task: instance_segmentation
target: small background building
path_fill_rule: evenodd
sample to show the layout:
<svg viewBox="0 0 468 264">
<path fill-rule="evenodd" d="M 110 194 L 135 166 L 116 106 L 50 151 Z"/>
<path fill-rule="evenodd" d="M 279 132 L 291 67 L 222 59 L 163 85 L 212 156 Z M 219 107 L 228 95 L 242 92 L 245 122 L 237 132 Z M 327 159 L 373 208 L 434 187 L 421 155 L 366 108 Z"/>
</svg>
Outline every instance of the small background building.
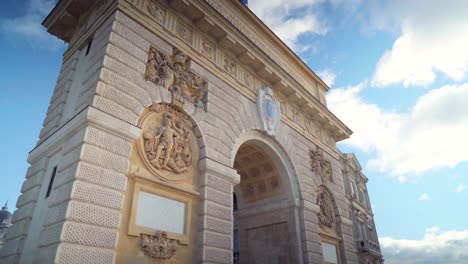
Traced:
<svg viewBox="0 0 468 264">
<path fill-rule="evenodd" d="M 12 225 L 11 222 L 12 215 L 8 210 L 8 201 L 2 208 L 2 209 L 0 212 L 0 249 L 2 249 L 3 245 L 5 242 L 5 236 L 8 230 L 11 226 Z"/>
</svg>

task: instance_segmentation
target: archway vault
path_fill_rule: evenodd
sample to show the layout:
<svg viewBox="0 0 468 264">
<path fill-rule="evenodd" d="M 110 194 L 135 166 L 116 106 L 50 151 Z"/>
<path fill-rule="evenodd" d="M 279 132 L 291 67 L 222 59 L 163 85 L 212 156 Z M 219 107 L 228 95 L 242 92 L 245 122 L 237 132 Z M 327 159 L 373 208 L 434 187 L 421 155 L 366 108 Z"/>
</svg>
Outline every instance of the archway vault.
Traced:
<svg viewBox="0 0 468 264">
<path fill-rule="evenodd" d="M 234 187 L 235 206 L 234 217 L 234 263 L 302 263 L 303 259 L 302 252 L 302 242 L 300 232 L 300 201 L 296 173 L 286 152 L 275 139 L 258 131 L 253 130 L 243 133 L 233 148 L 232 165 L 240 176 L 240 183 Z"/>
</svg>

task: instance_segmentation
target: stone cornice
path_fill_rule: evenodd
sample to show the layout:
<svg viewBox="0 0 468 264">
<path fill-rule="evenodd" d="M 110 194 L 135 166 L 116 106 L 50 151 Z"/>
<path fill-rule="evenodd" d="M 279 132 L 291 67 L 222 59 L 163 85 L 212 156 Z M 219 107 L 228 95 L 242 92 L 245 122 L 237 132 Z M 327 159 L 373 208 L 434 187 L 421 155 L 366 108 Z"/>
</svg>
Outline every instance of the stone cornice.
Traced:
<svg viewBox="0 0 468 264">
<path fill-rule="evenodd" d="M 291 59 L 295 65 L 299 66 L 302 71 L 314 80 L 320 83 L 323 88 L 328 91 L 329 87 L 296 55 L 286 44 L 247 7 L 238 0 L 230 0 L 241 12 L 243 12 L 250 21 L 267 36 L 268 40 L 270 40 L 287 55 L 288 59 Z M 307 85 L 306 80 L 297 74 L 294 70 L 290 69 L 287 62 L 272 53 L 273 52 L 263 40 L 250 30 L 247 26 L 235 22 L 238 21 L 229 14 L 230 11 L 223 5 L 223 1 L 213 0 L 204 0 L 219 12 L 235 27 L 248 38 L 260 49 L 285 70 L 305 88 Z"/>
</svg>

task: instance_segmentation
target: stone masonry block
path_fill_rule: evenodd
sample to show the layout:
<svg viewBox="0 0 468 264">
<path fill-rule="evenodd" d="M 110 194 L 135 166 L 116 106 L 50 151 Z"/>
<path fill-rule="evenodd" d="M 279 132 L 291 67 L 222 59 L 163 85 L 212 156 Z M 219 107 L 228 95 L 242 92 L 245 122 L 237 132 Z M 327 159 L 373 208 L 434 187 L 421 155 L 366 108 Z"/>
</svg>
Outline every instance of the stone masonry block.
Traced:
<svg viewBox="0 0 468 264">
<path fill-rule="evenodd" d="M 94 127 L 88 127 L 86 133 L 85 142 L 101 148 L 126 158 L 130 155 L 131 149 L 131 143 L 124 139 L 120 137 L 111 134 Z"/>
<path fill-rule="evenodd" d="M 113 33 L 110 38 L 110 41 L 116 44 L 120 42 L 120 46 L 127 46 L 130 44 L 123 44 L 126 43 L 121 40 L 122 39 L 128 41 L 134 48 L 136 50 L 140 49 L 139 50 L 147 52 L 149 50 L 150 44 L 150 43 L 139 35 L 134 32 L 121 23 L 117 21 L 113 24 Z M 117 38 L 118 35 L 121 38 Z M 134 57 L 138 58 L 138 56 Z"/>
<path fill-rule="evenodd" d="M 27 204 L 28 203 L 37 201 L 39 197 L 40 189 L 41 191 L 41 186 L 36 186 L 21 194 L 18 198 L 16 205 L 17 208 L 21 207 Z"/>
<path fill-rule="evenodd" d="M 227 263 L 232 263 L 232 252 L 229 250 L 223 250 L 215 248 L 205 247 L 203 250 L 204 262 L 211 263 Z"/>
<path fill-rule="evenodd" d="M 146 40 L 152 45 L 156 46 L 159 49 L 167 54 L 172 54 L 172 47 L 154 34 L 149 31 L 122 13 L 117 11 L 116 16 L 116 20 L 134 32 L 138 35 L 142 37 Z"/>
<path fill-rule="evenodd" d="M 82 224 L 69 221 L 64 223 L 63 230 L 61 236 L 61 241 L 68 243 L 94 247 L 101 248 L 114 249 L 116 245 L 118 233 L 116 229 L 111 229 L 90 225 Z"/>
<path fill-rule="evenodd" d="M 45 246 L 55 244 L 59 242 L 60 242 L 61 238 L 62 230 L 63 230 L 64 222 L 60 222 L 42 229 L 40 232 L 39 237 L 39 246 Z"/>
<path fill-rule="evenodd" d="M 53 206 L 49 208 L 47 214 L 45 218 L 44 225 L 46 227 L 65 221 L 67 212 L 68 204 L 67 202 L 63 202 L 61 203 Z"/>
<path fill-rule="evenodd" d="M 91 204 L 83 203 L 71 200 L 69 204 L 69 207 L 67 215 L 67 219 L 77 222 L 82 223 L 105 227 L 112 228 L 118 228 L 120 221 L 120 210 L 110 209 L 95 205 Z"/>
<path fill-rule="evenodd" d="M 202 199 L 205 199 L 219 204 L 228 207 L 232 207 L 232 203 L 233 203 L 231 194 L 227 194 L 225 193 L 212 188 L 206 187 L 200 191 L 202 194 Z"/>
<path fill-rule="evenodd" d="M 225 220 L 222 220 L 215 217 L 209 216 L 205 216 L 205 217 L 204 221 L 200 221 L 202 225 L 202 229 L 205 229 L 211 231 L 228 235 L 232 233 L 232 223 Z"/>
<path fill-rule="evenodd" d="M 205 232 L 205 241 L 204 245 L 206 246 L 220 248 L 224 249 L 231 250 L 232 246 L 232 237 L 229 235 L 220 234 L 209 232 Z"/>
<path fill-rule="evenodd" d="M 35 202 L 31 202 L 23 206 L 18 208 L 14 213 L 12 217 L 12 222 L 13 224 L 17 222 L 18 221 L 25 219 L 31 219 L 34 212 L 35 206 L 36 206 L 36 202 L 34 201 Z"/>
<path fill-rule="evenodd" d="M 57 250 L 56 263 L 79 264 L 85 263 L 88 264 L 110 264 L 114 263 L 114 249 L 104 249 L 100 248 L 83 246 L 79 245 L 72 244 L 62 243 Z"/>
<path fill-rule="evenodd" d="M 142 61 L 137 59 L 131 55 L 121 49 L 117 47 L 112 44 L 108 44 L 107 49 L 107 56 L 113 57 L 113 58 L 118 60 L 123 63 L 137 72 L 144 73 L 146 68 L 146 60 Z"/>
<path fill-rule="evenodd" d="M 121 106 L 132 111 L 135 115 L 139 116 L 142 112 L 144 108 L 138 100 L 131 96 L 117 89 L 102 82 L 99 82 L 97 85 L 96 93 L 104 98 L 116 103 Z"/>
<path fill-rule="evenodd" d="M 119 35 L 118 33 L 112 32 L 110 36 L 110 43 L 111 43 L 122 50 L 129 54 L 139 61 L 145 64 L 146 64 L 147 59 L 148 55 L 147 53 L 149 49 L 149 43 L 145 41 L 144 40 L 143 49 L 138 46 L 134 44 L 129 40 L 124 38 L 124 37 Z"/>
<path fill-rule="evenodd" d="M 94 204 L 102 206 L 109 208 L 120 210 L 122 206 L 123 200 L 123 193 L 109 189 L 96 185 L 80 181 L 75 181 L 73 190 L 71 195 L 71 199 L 79 201 L 86 203 Z"/>
<path fill-rule="evenodd" d="M 152 101 L 147 91 L 143 89 L 129 81 L 123 78 L 119 75 L 105 68 L 103 68 L 100 76 L 100 80 L 109 85 L 118 89 L 123 92 L 125 92 L 130 95 L 134 97 L 145 107 L 151 106 Z"/>
<path fill-rule="evenodd" d="M 128 170 L 129 163 L 128 159 L 115 154 L 111 152 L 107 151 L 95 146 L 84 144 L 83 149 L 81 153 L 81 159 L 86 162 L 100 166 L 104 168 L 113 170 L 119 173 L 126 173 Z"/>
<path fill-rule="evenodd" d="M 108 188 L 120 191 L 124 191 L 126 187 L 127 181 L 127 177 L 122 173 L 118 173 L 114 171 L 110 170 L 84 162 L 80 162 L 77 169 L 76 178 L 80 180 L 84 181 L 98 185 Z"/>
<path fill-rule="evenodd" d="M 37 186 L 41 186 L 42 184 L 43 179 L 44 175 L 44 171 L 39 172 L 41 173 L 36 173 L 34 176 L 27 179 L 26 180 L 23 184 L 21 191 L 23 193 Z"/>
<path fill-rule="evenodd" d="M 22 220 L 17 222 L 8 229 L 8 231 L 6 235 L 7 240 L 10 240 L 18 237 L 25 236 L 26 236 L 29 229 L 30 223 L 31 225 L 31 220 L 29 219 L 24 219 Z"/>
<path fill-rule="evenodd" d="M 221 219 L 231 221 L 232 219 L 232 212 L 231 208 L 227 207 L 220 206 L 214 203 L 207 201 L 206 202 L 206 213 L 211 216 Z"/>
<path fill-rule="evenodd" d="M 205 181 L 201 183 L 201 187 L 206 186 L 207 186 L 221 192 L 231 195 L 232 193 L 232 184 L 228 181 L 215 175 L 212 175 L 208 174 L 204 177 L 200 178 Z"/>
</svg>

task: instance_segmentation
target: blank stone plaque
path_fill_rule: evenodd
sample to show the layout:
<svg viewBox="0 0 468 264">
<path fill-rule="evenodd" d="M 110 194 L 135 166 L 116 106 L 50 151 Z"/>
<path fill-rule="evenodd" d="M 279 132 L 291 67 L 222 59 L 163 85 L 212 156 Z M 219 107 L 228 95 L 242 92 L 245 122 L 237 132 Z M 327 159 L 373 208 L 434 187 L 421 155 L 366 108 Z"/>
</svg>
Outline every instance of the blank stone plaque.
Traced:
<svg viewBox="0 0 468 264">
<path fill-rule="evenodd" d="M 338 263 L 337 250 L 335 245 L 326 243 L 322 243 L 322 247 L 324 259 L 325 263 Z"/>
<path fill-rule="evenodd" d="M 186 203 L 181 202 L 145 192 L 140 192 L 139 197 L 135 224 L 139 226 L 148 227 L 154 229 L 180 234 L 184 234 L 185 230 L 185 219 Z"/>
</svg>

